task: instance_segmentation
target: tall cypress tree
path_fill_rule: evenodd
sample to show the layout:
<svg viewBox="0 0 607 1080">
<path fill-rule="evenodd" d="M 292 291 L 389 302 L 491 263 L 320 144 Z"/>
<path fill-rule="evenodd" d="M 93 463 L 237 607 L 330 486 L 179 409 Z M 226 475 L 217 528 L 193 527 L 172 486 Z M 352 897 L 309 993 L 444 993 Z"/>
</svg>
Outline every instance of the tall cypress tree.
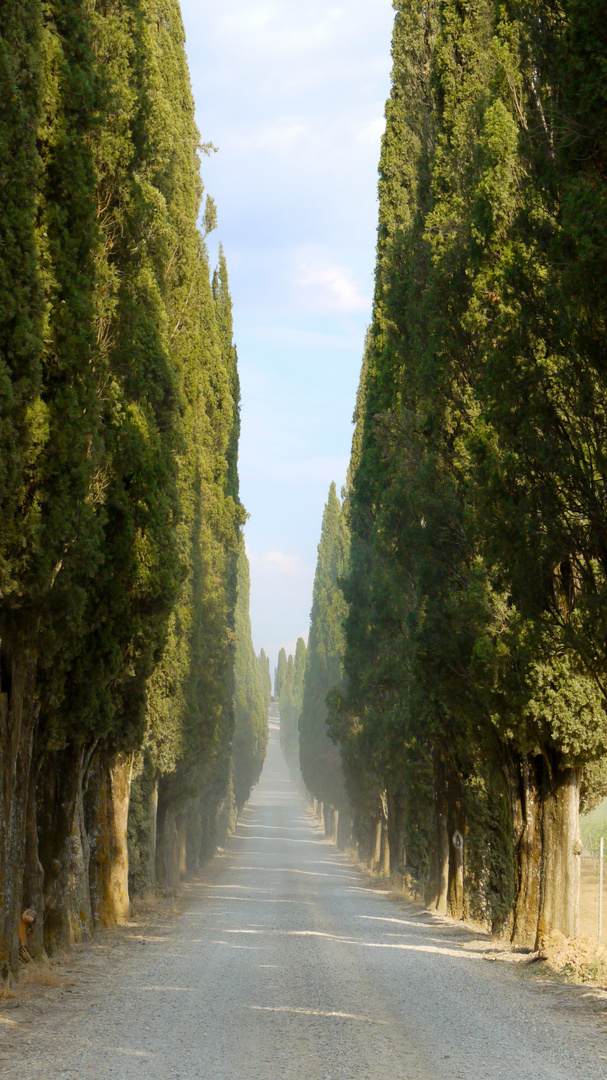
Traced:
<svg viewBox="0 0 607 1080">
<path fill-rule="evenodd" d="M 262 648 L 257 658 L 261 674 L 266 712 L 269 708 L 272 696 L 272 682 L 270 672 L 270 667 L 269 658 L 265 653 L 264 649 Z"/>
<path fill-rule="evenodd" d="M 584 5 L 572 5 L 563 20 L 544 4 L 499 11 L 481 0 L 464 8 L 452 2 L 422 12 L 412 3 L 398 5 L 394 40 L 394 83 L 382 152 L 376 300 L 365 365 L 364 406 L 349 506 L 353 534 L 346 666 L 350 680 L 347 693 L 336 701 L 332 723 L 367 817 L 385 796 L 388 818 L 405 817 L 397 858 L 434 881 L 434 901 L 462 911 L 464 868 L 488 915 L 504 922 L 515 890 L 514 933 L 522 939 L 539 937 L 546 928 L 575 930 L 576 812 L 582 767 L 603 750 L 604 732 L 596 674 L 600 648 L 590 632 L 591 610 L 601 593 L 601 564 L 587 523 L 595 520 L 586 477 L 595 453 L 588 414 L 600 428 L 600 392 L 587 362 L 562 355 L 561 341 L 581 343 L 579 303 L 571 320 L 562 282 L 566 281 L 581 183 L 563 184 L 575 141 L 561 134 L 568 83 L 564 70 L 588 49 L 591 20 Z M 434 822 L 429 831 L 414 806 L 432 807 Z M 592 67 L 591 91 L 600 101 L 600 75 Z M 556 897 L 559 865 L 565 878 L 564 901 Z M 415 850 L 429 846 L 435 858 L 425 865 Z M 466 834 L 465 854 L 451 839 Z M 421 798 L 410 798 L 425 774 Z M 580 105 L 571 95 L 572 118 Z M 394 749 L 405 746 L 400 765 Z"/>
<path fill-rule="evenodd" d="M 296 645 L 295 656 L 291 655 L 287 657 L 285 649 L 280 650 L 277 667 L 275 671 L 275 697 L 279 700 L 280 714 L 280 735 L 282 751 L 293 777 L 299 777 L 298 722 L 301 709 L 307 652 L 304 640 L 299 638 Z"/>
<path fill-rule="evenodd" d="M 339 752 L 330 739 L 327 728 L 327 696 L 331 690 L 340 685 L 343 675 L 343 657 L 345 642 L 343 626 L 347 612 L 345 601 L 340 586 L 340 579 L 346 571 L 349 539 L 341 507 L 334 482 L 330 488 L 324 512 L 314 585 L 310 628 L 301 709 L 299 720 L 299 760 L 302 777 L 310 793 L 321 802 L 343 811 L 348 807 Z"/>
<path fill-rule="evenodd" d="M 3 788 L 0 812 L 0 876 L 2 884 L 1 973 L 17 966 L 17 919 L 23 905 L 38 910 L 36 945 L 53 947 L 88 931 L 93 916 L 110 922 L 128 909 L 124 838 L 133 754 L 154 723 L 145 704 L 180 695 L 179 736 L 171 745 L 168 772 L 182 766 L 177 792 L 211 791 L 209 814 L 215 814 L 229 778 L 233 709 L 233 635 L 240 510 L 236 474 L 238 386 L 224 261 L 221 304 L 213 296 L 204 242 L 195 228 L 201 196 L 198 147 L 178 3 L 114 4 L 69 3 L 8 5 L 0 32 L 0 78 L 5 91 L 0 140 L 8 166 L 0 197 L 0 425 L 3 515 L 0 527 L 0 746 Z M 178 683 L 147 694 L 162 655 L 177 657 Z M 214 207 L 208 202 L 204 222 L 214 225 Z"/>
<path fill-rule="evenodd" d="M 261 669 L 253 649 L 249 611 L 250 582 L 248 562 L 243 543 L 239 554 L 238 575 L 238 600 L 236 609 L 235 700 L 235 726 L 232 753 L 234 794 L 237 810 L 242 809 L 254 785 L 258 780 L 264 763 L 268 740 L 268 717 Z"/>
</svg>

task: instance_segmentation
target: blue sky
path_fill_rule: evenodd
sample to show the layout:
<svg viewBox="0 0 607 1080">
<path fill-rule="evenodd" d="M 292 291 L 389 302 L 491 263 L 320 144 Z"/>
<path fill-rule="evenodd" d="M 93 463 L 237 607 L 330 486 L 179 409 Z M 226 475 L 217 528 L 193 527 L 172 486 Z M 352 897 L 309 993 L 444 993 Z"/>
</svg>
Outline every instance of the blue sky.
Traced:
<svg viewBox="0 0 607 1080">
<path fill-rule="evenodd" d="M 212 259 L 221 240 L 228 262 L 242 390 L 242 428 L 239 463 L 242 499 L 250 515 L 245 532 L 251 568 L 251 614 L 256 651 L 263 646 L 274 664 L 281 645 L 292 651 L 298 636 L 307 637 L 314 570 L 323 508 L 331 481 L 343 485 L 350 449 L 353 411 L 365 330 L 370 320 L 377 218 L 377 167 L 390 72 L 391 0 L 268 0 L 223 0 L 215 4 L 181 0 L 193 90 L 202 140 L 218 146 L 218 153 L 203 161 L 204 189 L 216 199 L 219 225 L 209 242 Z"/>
</svg>

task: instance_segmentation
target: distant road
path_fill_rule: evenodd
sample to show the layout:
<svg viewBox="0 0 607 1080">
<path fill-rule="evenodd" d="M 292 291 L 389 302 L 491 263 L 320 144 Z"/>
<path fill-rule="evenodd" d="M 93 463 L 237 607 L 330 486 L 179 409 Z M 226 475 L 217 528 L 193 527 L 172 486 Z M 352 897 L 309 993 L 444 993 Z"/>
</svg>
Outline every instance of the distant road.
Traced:
<svg viewBox="0 0 607 1080">
<path fill-rule="evenodd" d="M 606 1080 L 607 1054 L 603 1015 L 595 1015 L 575 990 L 525 980 L 510 965 L 486 963 L 482 957 L 486 942 L 463 927 L 418 914 L 373 888 L 327 843 L 289 781 L 279 748 L 277 721 L 272 721 L 269 753 L 263 776 L 225 853 L 217 857 L 194 890 L 192 907 L 163 933 L 132 936 L 129 952 L 92 985 L 61 999 L 39 1029 L 6 1033 L 27 1047 L 25 1057 L 0 1056 L 2 1080 L 59 1080 L 64 1077 L 106 1080 L 416 1080 Z"/>
</svg>

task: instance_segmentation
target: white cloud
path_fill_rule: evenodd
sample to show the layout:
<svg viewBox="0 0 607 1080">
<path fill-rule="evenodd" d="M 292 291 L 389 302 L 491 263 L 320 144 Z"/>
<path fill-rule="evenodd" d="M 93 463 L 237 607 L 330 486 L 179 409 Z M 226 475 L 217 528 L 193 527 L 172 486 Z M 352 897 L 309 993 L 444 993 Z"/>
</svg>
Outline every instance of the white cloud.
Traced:
<svg viewBox="0 0 607 1080">
<path fill-rule="evenodd" d="M 259 567 L 263 567 L 270 570 L 281 574 L 294 575 L 309 574 L 309 568 L 304 565 L 299 555 L 291 555 L 277 551 L 271 551 L 261 556 L 257 556 L 247 550 L 247 552 L 250 564 L 254 564 Z"/>
<path fill-rule="evenodd" d="M 257 52 L 264 51 L 274 56 L 287 54 L 298 55 L 332 42 L 338 33 L 339 26 L 343 18 L 343 10 L 335 7 L 328 10 L 319 8 L 315 12 L 313 4 L 307 9 L 299 5 L 279 3 L 250 3 L 250 1 L 224 0 L 225 12 L 221 20 L 222 28 L 232 47 L 236 49 L 244 45 L 249 51 L 253 45 Z"/>
<path fill-rule="evenodd" d="M 303 260 L 299 267 L 297 281 L 299 287 L 308 291 L 308 300 L 317 308 L 347 313 L 370 311 L 371 299 L 363 295 L 361 285 L 349 268 L 324 259 Z"/>
</svg>

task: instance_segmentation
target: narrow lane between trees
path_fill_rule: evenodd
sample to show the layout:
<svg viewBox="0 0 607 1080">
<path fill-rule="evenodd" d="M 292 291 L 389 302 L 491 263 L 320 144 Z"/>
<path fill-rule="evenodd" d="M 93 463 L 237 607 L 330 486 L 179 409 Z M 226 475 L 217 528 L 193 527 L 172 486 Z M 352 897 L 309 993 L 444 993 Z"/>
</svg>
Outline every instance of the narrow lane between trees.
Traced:
<svg viewBox="0 0 607 1080">
<path fill-rule="evenodd" d="M 607 1051 L 596 1014 L 576 1007 L 572 990 L 525 979 L 508 965 L 483 962 L 487 942 L 464 927 L 417 912 L 374 888 L 327 842 L 289 779 L 279 748 L 278 724 L 274 717 L 265 771 L 225 852 L 219 854 L 194 890 L 192 906 L 164 933 L 131 935 L 139 947 L 106 963 L 94 986 L 65 995 L 41 1021 L 21 1024 L 18 1011 L 0 1012 L 0 1070 L 4 1080 L 58 1080 L 69 1077 L 109 1080 L 444 1080 L 603 1080 L 607 1075 Z"/>
</svg>

